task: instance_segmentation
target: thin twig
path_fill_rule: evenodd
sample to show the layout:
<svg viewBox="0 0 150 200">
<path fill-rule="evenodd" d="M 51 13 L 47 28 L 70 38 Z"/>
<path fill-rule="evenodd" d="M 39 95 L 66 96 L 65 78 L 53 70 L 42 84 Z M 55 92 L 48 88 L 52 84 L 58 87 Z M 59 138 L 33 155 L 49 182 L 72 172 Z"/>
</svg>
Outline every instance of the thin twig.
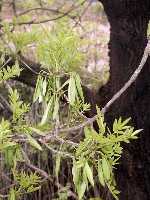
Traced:
<svg viewBox="0 0 150 200">
<path fill-rule="evenodd" d="M 43 138 L 40 138 L 39 141 L 40 143 L 42 141 L 47 142 L 53 139 L 61 143 L 62 144 L 67 144 L 72 146 L 73 147 L 79 146 L 78 145 L 78 143 L 73 142 L 69 140 L 65 140 L 61 138 L 57 135 L 53 135 L 53 133 L 49 133 L 51 134 L 45 134 L 47 135 Z M 61 132 L 59 130 L 58 128 L 58 132 Z"/>
<path fill-rule="evenodd" d="M 144 53 L 142 57 L 141 61 L 138 67 L 134 72 L 132 76 L 130 78 L 124 85 L 112 98 L 104 107 L 102 110 L 103 113 L 107 113 L 106 112 L 111 105 L 127 90 L 132 84 L 136 80 L 144 66 L 147 60 L 149 55 L 150 55 L 150 41 L 149 39 L 146 47 L 144 51 Z"/>
<path fill-rule="evenodd" d="M 27 64 L 21 59 L 19 60 L 23 63 L 21 64 L 24 64 L 27 68 L 28 69 L 33 73 L 37 75 L 39 75 L 39 73 L 37 72 Z"/>
<path fill-rule="evenodd" d="M 84 3 L 88 0 L 84 0 L 82 3 L 76 6 L 73 5 L 67 12 L 63 13 L 59 16 L 49 19 L 36 21 L 32 20 L 27 22 L 21 22 L 16 25 L 25 25 L 38 24 L 47 23 L 48 22 L 57 20 L 62 18 L 66 16 L 70 17 L 71 19 L 75 20 L 75 17 L 73 16 L 68 15 L 73 11 L 77 9 L 81 6 L 85 4 Z"/>
<path fill-rule="evenodd" d="M 13 58 L 9 58 L 1 67 L 0 65 L 0 69 L 1 69 L 7 65 L 12 59 Z"/>
<path fill-rule="evenodd" d="M 27 164 L 25 165 L 34 170 L 43 176 L 43 177 L 52 181 L 52 180 L 49 175 L 50 174 L 48 174 L 43 170 L 37 167 L 32 164 L 31 163 L 30 158 L 29 160 L 28 156 L 25 151 L 22 150 L 23 155 L 25 160 L 25 162 L 23 163 Z"/>
<path fill-rule="evenodd" d="M 43 144 L 55 154 L 59 154 L 65 156 L 63 157 L 68 157 L 72 159 L 75 157 L 70 154 L 69 153 L 57 150 L 56 150 L 51 147 L 45 142 L 42 140 L 41 141 L 42 145 Z"/>
<path fill-rule="evenodd" d="M 35 8 L 31 8 L 19 13 L 18 12 L 18 16 L 21 16 L 33 11 L 42 10 L 43 11 L 47 11 L 59 14 L 64 14 L 64 13 L 56 9 L 41 7 L 37 7 Z"/>
<path fill-rule="evenodd" d="M 2 199 L 7 198 L 10 196 L 8 195 L 4 195 L 0 194 L 0 198 L 4 198 Z"/>
<path fill-rule="evenodd" d="M 47 173 L 43 170 L 30 163 L 25 163 L 26 165 L 27 166 L 37 172 L 42 176 L 47 179 L 49 179 L 52 183 L 52 180 L 48 173 Z"/>
</svg>

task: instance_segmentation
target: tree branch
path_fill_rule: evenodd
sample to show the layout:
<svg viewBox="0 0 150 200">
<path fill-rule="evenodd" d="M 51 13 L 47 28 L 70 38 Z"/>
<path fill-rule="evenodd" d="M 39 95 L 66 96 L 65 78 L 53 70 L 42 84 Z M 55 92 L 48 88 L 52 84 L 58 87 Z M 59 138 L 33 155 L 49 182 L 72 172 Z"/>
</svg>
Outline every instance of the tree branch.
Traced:
<svg viewBox="0 0 150 200">
<path fill-rule="evenodd" d="M 56 10 L 48 8 L 41 7 L 40 9 L 40 7 L 29 9 L 19 14 L 19 15 L 23 15 L 29 12 L 36 10 L 43 10 L 58 13 L 56 14 L 60 14 L 59 16 L 49 19 L 42 20 L 36 21 L 32 20 L 25 22 L 20 22 L 16 24 L 19 25 L 24 25 L 39 24 L 46 23 L 51 21 L 55 21 L 64 17 L 67 16 L 73 20 L 75 20 L 75 16 L 71 16 L 70 13 L 75 10 L 79 8 L 81 6 L 85 4 L 87 0 L 84 0 L 84 1 L 79 4 L 80 5 L 74 6 L 74 3 L 69 10 L 63 13 L 63 12 Z M 12 24 L 13 26 L 13 23 L 9 23 Z M 78 23 L 78 21 L 75 22 Z"/>
<path fill-rule="evenodd" d="M 105 114 L 113 103 L 131 86 L 137 78 L 138 77 L 146 62 L 148 57 L 150 54 L 150 41 L 149 39 L 147 45 L 145 48 L 144 53 L 142 57 L 141 61 L 138 67 L 134 72 L 133 74 L 120 90 L 111 98 L 101 110 L 103 114 Z M 96 114 L 95 116 L 91 118 L 87 118 L 83 123 L 69 128 L 64 128 L 58 129 L 58 132 L 72 132 L 76 131 L 80 129 L 82 129 L 86 126 L 93 123 L 96 120 L 97 116 Z M 45 135 L 47 136 L 38 139 L 39 141 L 40 142 L 45 145 L 49 148 L 51 148 L 45 143 L 48 142 L 51 138 L 52 140 L 52 133 L 56 132 L 54 131 L 50 131 L 52 132 Z M 61 138 L 58 138 L 57 136 L 56 140 L 62 143 L 67 143 L 74 147 L 78 146 L 78 144 L 71 141 L 65 141 Z M 66 154 L 64 155 L 72 158 L 72 157 L 69 153 L 69 155 L 65 153 L 61 152 L 61 155 L 62 154 Z M 56 150 L 52 149 L 49 150 L 51 150 L 55 153 L 60 153 Z"/>
<path fill-rule="evenodd" d="M 142 57 L 141 61 L 138 67 L 134 72 L 133 74 L 120 90 L 110 99 L 102 109 L 101 111 L 104 115 L 107 112 L 110 107 L 124 92 L 132 85 L 139 75 L 145 64 L 148 58 L 149 55 L 150 57 L 150 39 L 149 39 L 146 47 L 145 48 L 144 53 Z M 93 116 L 95 117 L 89 118 L 84 122 L 83 123 L 76 126 L 64 129 L 61 129 L 58 131 L 63 132 L 71 132 L 76 131 L 80 129 L 82 129 L 87 125 L 91 124 L 96 120 L 97 116 L 98 115 Z"/>
</svg>

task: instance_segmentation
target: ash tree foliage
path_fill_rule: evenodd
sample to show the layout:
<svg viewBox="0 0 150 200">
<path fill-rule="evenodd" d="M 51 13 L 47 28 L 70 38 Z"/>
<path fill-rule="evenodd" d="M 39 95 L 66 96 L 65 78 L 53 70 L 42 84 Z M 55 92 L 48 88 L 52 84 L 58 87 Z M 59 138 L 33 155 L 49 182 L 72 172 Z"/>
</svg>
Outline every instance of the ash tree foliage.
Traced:
<svg viewBox="0 0 150 200">
<path fill-rule="evenodd" d="M 111 127 L 107 126 L 101 109 L 97 106 L 97 111 L 96 120 L 98 127 L 97 132 L 93 127 L 93 123 L 84 123 L 89 119 L 83 114 L 90 109 L 90 104 L 85 102 L 82 84 L 78 69 L 83 65 L 85 56 L 80 50 L 80 45 L 82 42 L 77 33 L 71 28 L 70 24 L 66 19 L 62 19 L 51 25 L 51 27 L 35 26 L 29 32 L 20 31 L 18 27 L 19 20 L 25 20 L 23 18 L 15 18 L 13 24 L 8 22 L 2 22 L 2 36 L 3 40 L 0 41 L 1 61 L 0 76 L 0 83 L 2 88 L 6 88 L 7 97 L 11 114 L 8 118 L 2 115 L 0 125 L 0 147 L 1 169 L 3 174 L 7 173 L 11 182 L 9 187 L 0 196 L 1 199 L 17 200 L 22 199 L 27 195 L 41 190 L 44 183 L 49 181 L 54 183 L 56 178 L 59 186 L 59 178 L 63 175 L 62 166 L 65 160 L 71 162 L 71 167 L 72 175 L 69 176 L 73 183 L 71 189 L 64 185 L 62 191 L 56 191 L 57 199 L 68 199 L 69 191 L 76 195 L 76 199 L 86 199 L 86 193 L 97 185 L 98 187 L 108 189 L 115 199 L 118 199 L 119 192 L 116 183 L 114 173 L 116 169 L 123 151 L 122 143 L 130 143 L 130 140 L 136 139 L 138 134 L 142 130 L 135 130 L 129 123 L 131 118 L 124 120 L 121 117 L 115 120 Z M 22 91 L 15 85 L 11 84 L 11 80 L 17 78 L 24 70 L 20 64 L 24 62 L 29 71 L 32 70 L 37 77 L 32 99 L 30 97 L 30 102 L 23 101 Z M 53 174 L 50 174 L 41 164 L 40 168 L 32 161 L 35 155 L 42 154 L 43 157 L 52 153 L 53 165 Z M 40 65 L 40 71 L 33 71 L 29 65 L 23 61 L 21 56 L 30 51 L 30 46 L 34 46 L 34 58 Z M 34 105 L 38 106 L 38 119 L 34 120 L 34 115 L 32 121 L 30 118 Z M 10 67 L 8 63 L 13 60 L 14 65 Z M 0 182 L 0 188 L 5 187 Z M 12 30 L 14 25 L 15 31 Z"/>
</svg>

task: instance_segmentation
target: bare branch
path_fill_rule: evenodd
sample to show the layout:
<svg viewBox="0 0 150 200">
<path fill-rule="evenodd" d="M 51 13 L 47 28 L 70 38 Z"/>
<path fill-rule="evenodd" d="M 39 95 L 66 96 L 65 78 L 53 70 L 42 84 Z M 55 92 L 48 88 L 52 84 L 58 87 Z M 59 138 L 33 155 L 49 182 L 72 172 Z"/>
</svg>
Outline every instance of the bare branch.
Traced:
<svg viewBox="0 0 150 200">
<path fill-rule="evenodd" d="M 54 149 L 48 145 L 45 141 L 41 140 L 39 141 L 43 144 L 55 154 L 59 154 L 65 157 L 67 157 L 72 159 L 75 157 L 70 154 L 69 153 L 57 150 Z"/>
<path fill-rule="evenodd" d="M 64 14 L 64 13 L 56 9 L 41 7 L 37 7 L 35 8 L 31 8 L 17 14 L 17 16 L 21 16 L 33 11 L 42 10 L 43 11 L 47 11 L 58 14 Z"/>
<path fill-rule="evenodd" d="M 30 163 L 25 163 L 26 165 L 27 166 L 37 172 L 42 176 L 47 179 L 49 179 L 52 183 L 53 181 L 49 175 L 50 174 L 48 174 L 43 170 Z"/>
<path fill-rule="evenodd" d="M 103 113 L 107 113 L 106 112 L 111 105 L 127 90 L 132 84 L 136 80 L 144 66 L 147 60 L 149 55 L 150 55 L 150 41 L 149 39 L 146 47 L 144 51 L 144 53 L 142 57 L 141 61 L 138 67 L 130 78 L 124 85 L 112 98 L 104 107 L 102 110 Z"/>
<path fill-rule="evenodd" d="M 23 15 L 29 12 L 31 12 L 37 10 L 42 10 L 49 11 L 55 13 L 60 14 L 59 16 L 49 19 L 42 20 L 36 21 L 33 20 L 25 22 L 20 22 L 16 24 L 19 25 L 24 25 L 39 24 L 46 23 L 48 22 L 57 20 L 62 18 L 66 16 L 67 16 L 73 20 L 75 20 L 75 16 L 70 15 L 71 12 L 77 9 L 81 6 L 85 4 L 87 0 L 84 0 L 83 2 L 76 6 L 74 6 L 74 3 L 68 11 L 64 12 L 64 13 L 58 10 L 56 10 L 48 8 L 40 7 L 29 9 L 19 14 L 19 15 Z M 75 22 L 79 24 L 78 20 L 77 22 L 76 20 Z M 12 24 L 13 26 L 13 23 Z"/>
</svg>

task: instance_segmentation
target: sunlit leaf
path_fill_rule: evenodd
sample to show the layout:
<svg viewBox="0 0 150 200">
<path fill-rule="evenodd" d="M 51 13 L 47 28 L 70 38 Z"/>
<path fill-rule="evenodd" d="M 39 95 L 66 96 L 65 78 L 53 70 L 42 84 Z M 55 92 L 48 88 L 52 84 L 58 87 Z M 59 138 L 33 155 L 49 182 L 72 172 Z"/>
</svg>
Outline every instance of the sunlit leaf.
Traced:
<svg viewBox="0 0 150 200">
<path fill-rule="evenodd" d="M 36 86 L 33 97 L 33 102 L 34 102 L 38 99 L 41 92 L 40 88 L 41 82 L 41 76 L 38 76 L 37 83 L 36 81 Z"/>
<path fill-rule="evenodd" d="M 42 84 L 43 88 L 42 86 L 42 91 L 43 97 L 46 93 L 47 85 L 46 77 L 43 82 L 43 86 Z"/>
<path fill-rule="evenodd" d="M 105 186 L 105 181 L 103 172 L 101 162 L 102 161 L 98 160 L 98 175 L 99 181 L 102 186 Z"/>
<path fill-rule="evenodd" d="M 87 161 L 85 164 L 85 165 L 84 169 L 86 173 L 88 179 L 92 186 L 94 187 L 94 183 L 93 174 L 91 169 Z"/>
<path fill-rule="evenodd" d="M 110 172 L 110 167 L 108 162 L 109 161 L 105 159 L 107 158 L 103 157 L 102 160 L 102 166 L 103 174 L 106 180 L 110 180 L 111 170 Z"/>
<path fill-rule="evenodd" d="M 44 112 L 43 116 L 42 117 L 42 121 L 41 119 L 40 125 L 44 125 L 46 122 L 48 118 L 48 114 L 53 104 L 53 98 L 54 100 L 53 96 L 52 96 L 49 101 Z"/>
<path fill-rule="evenodd" d="M 43 136 L 45 136 L 45 133 L 42 131 L 34 127 L 29 127 L 32 131 L 38 135 Z"/>
<path fill-rule="evenodd" d="M 61 157 L 58 153 L 56 156 L 56 160 L 55 173 L 55 174 L 57 178 L 60 170 Z"/>
<path fill-rule="evenodd" d="M 79 200 L 81 200 L 83 198 L 86 188 L 86 183 L 84 181 L 80 186 L 78 192 Z"/>
<path fill-rule="evenodd" d="M 97 112 L 97 121 L 99 128 L 99 133 L 103 135 L 105 132 L 106 127 L 106 123 L 104 121 L 104 115 L 101 113 L 99 108 L 97 107 L 96 106 Z"/>
<path fill-rule="evenodd" d="M 73 181 L 76 187 L 77 187 L 78 183 L 79 183 L 80 177 L 81 173 L 80 175 L 81 170 L 82 169 L 78 167 L 76 163 L 76 161 L 73 161 L 72 173 L 73 177 Z"/>
<path fill-rule="evenodd" d="M 75 81 L 77 90 L 82 101 L 84 101 L 84 97 L 81 85 L 81 80 L 79 75 L 77 73 L 75 76 Z"/>
<path fill-rule="evenodd" d="M 10 191 L 8 200 L 16 200 L 16 196 L 15 191 L 16 190 L 12 189 Z"/>
<path fill-rule="evenodd" d="M 53 119 L 56 119 L 58 116 L 59 108 L 59 104 L 58 97 L 56 97 L 56 99 L 54 103 L 54 108 L 53 115 Z"/>
<path fill-rule="evenodd" d="M 73 76 L 71 76 L 69 81 L 68 94 L 68 98 L 70 105 L 74 105 L 75 101 L 76 93 L 76 89 L 75 80 Z"/>
</svg>

